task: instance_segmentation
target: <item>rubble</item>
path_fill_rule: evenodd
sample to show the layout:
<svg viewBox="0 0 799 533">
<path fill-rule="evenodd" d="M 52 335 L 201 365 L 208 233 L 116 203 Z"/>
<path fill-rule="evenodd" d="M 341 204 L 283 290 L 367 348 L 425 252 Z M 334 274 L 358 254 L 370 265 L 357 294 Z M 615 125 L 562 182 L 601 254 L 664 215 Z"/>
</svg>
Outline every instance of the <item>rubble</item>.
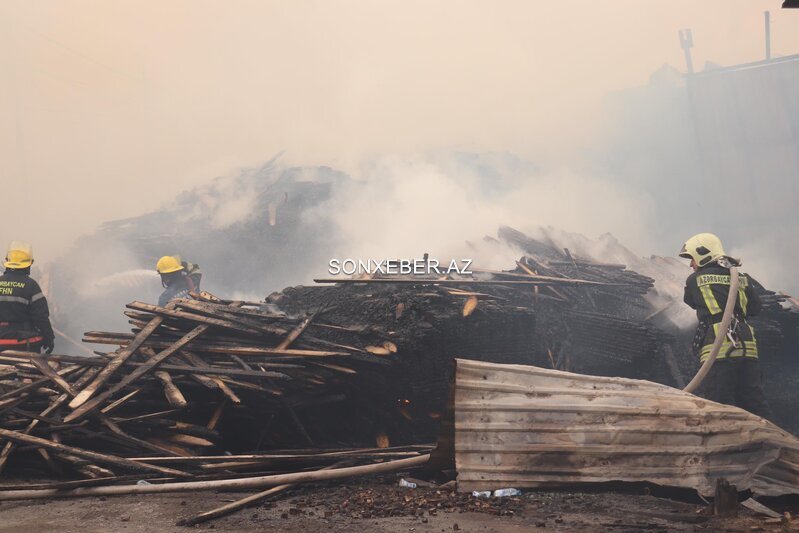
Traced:
<svg viewBox="0 0 799 533">
<path fill-rule="evenodd" d="M 524 507 L 523 497 L 519 496 L 481 499 L 470 495 L 436 487 L 403 490 L 399 487 L 387 486 L 374 487 L 361 485 L 352 488 L 332 502 L 328 499 L 323 507 L 328 511 L 342 513 L 356 519 L 362 519 L 404 516 L 424 518 L 434 516 L 441 513 L 466 512 L 476 512 L 499 516 L 512 516 L 520 514 Z"/>
<path fill-rule="evenodd" d="M 446 420 L 448 393 L 456 358 L 529 365 L 584 374 L 642 378 L 680 388 L 696 367 L 683 330 L 671 321 L 663 285 L 620 264 L 603 263 L 556 245 L 532 239 L 509 228 L 501 228 L 499 238 L 523 253 L 514 268 L 504 271 L 476 270 L 472 276 L 451 276 L 445 279 L 415 276 L 325 280 L 320 285 L 290 287 L 259 302 L 224 300 L 203 293 L 162 307 L 132 301 L 125 312 L 133 332 L 89 331 L 83 341 L 112 348 L 89 356 L 52 355 L 46 359 L 24 352 L 0 352 L 0 437 L 6 439 L 0 466 L 44 470 L 59 477 L 78 475 L 85 479 L 45 484 L 38 489 L 64 494 L 116 493 L 127 490 L 143 493 L 229 483 L 255 488 L 270 487 L 274 479 L 309 480 L 308 475 L 338 475 L 348 468 L 389 467 L 389 461 L 423 461 Z M 783 306 L 787 298 L 758 286 L 767 308 L 760 320 L 764 359 L 789 346 L 797 331 L 797 314 Z M 196 517 L 192 523 L 215 517 L 285 490 L 281 485 Z M 492 488 L 524 486 L 505 482 Z"/>
<path fill-rule="evenodd" d="M 126 312 L 135 333 L 87 332 L 85 342 L 121 347 L 95 358 L 53 357 L 69 372 L 81 373 L 80 394 L 68 404 L 77 411 L 61 413 L 67 423 L 85 423 L 106 433 L 114 420 L 99 421 L 93 413 L 100 407 L 126 423 L 106 447 L 119 453 L 119 440 L 143 439 L 150 451 L 169 449 L 181 451 L 218 447 L 237 453 L 302 446 L 363 448 L 434 442 L 445 405 L 454 357 L 501 363 L 518 363 L 596 375 L 642 378 L 679 387 L 693 374 L 696 363 L 681 332 L 648 299 L 656 280 L 626 269 L 624 265 L 599 263 L 531 238 L 509 228 L 501 228 L 499 238 L 526 251 L 511 271 L 477 271 L 473 277 L 448 279 L 398 278 L 343 281 L 331 286 L 299 286 L 271 295 L 265 303 L 180 300 L 170 310 L 134 301 Z M 764 358 L 769 356 L 769 338 L 778 346 L 796 329 L 797 315 L 781 308 L 782 297 L 761 289 L 768 310 L 762 320 L 779 334 L 770 336 L 766 326 L 762 337 Z M 19 376 L 48 383 L 47 367 L 32 359 Z M 60 393 L 69 395 L 75 382 L 54 381 Z M 38 395 L 32 412 L 49 408 Z M 12 420 L 14 429 L 26 428 L 23 416 Z M 179 423 L 185 425 L 175 437 L 166 430 Z M 7 401 L 14 397 L 13 382 L 6 382 Z M 94 435 L 82 426 L 83 442 Z"/>
</svg>

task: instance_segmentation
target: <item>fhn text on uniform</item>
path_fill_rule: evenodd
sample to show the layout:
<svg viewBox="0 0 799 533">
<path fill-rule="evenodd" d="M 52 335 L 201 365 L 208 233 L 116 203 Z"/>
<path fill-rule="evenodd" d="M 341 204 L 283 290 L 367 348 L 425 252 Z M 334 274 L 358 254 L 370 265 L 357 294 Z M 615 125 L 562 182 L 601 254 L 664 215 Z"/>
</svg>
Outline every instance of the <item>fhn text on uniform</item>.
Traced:
<svg viewBox="0 0 799 533">
<path fill-rule="evenodd" d="M 425 258 L 419 259 L 384 259 L 380 260 L 372 259 L 334 259 L 330 259 L 328 272 L 332 275 L 352 275 L 371 274 L 394 275 L 443 275 L 452 274 L 471 275 L 472 259 L 453 259 L 447 262 L 441 262 L 436 259 Z"/>
</svg>

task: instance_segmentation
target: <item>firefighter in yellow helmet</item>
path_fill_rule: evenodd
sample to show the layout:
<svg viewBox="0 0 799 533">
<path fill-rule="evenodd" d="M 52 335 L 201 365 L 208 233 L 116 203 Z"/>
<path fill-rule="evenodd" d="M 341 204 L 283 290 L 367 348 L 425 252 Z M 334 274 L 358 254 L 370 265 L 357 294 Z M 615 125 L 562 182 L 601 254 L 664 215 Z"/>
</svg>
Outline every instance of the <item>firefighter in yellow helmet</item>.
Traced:
<svg viewBox="0 0 799 533">
<path fill-rule="evenodd" d="M 705 397 L 713 401 L 738 406 L 760 416 L 771 419 L 772 415 L 764 395 L 761 380 L 761 372 L 758 362 L 758 350 L 754 328 L 747 323 L 747 317 L 757 315 L 761 307 L 761 302 L 755 287 L 756 282 L 747 274 L 739 274 L 739 287 L 732 322 L 727 331 L 718 331 L 728 297 L 730 286 L 730 267 L 740 265 L 740 261 L 726 255 L 720 239 L 712 233 L 700 233 L 687 240 L 678 255 L 689 260 L 694 272 L 687 278 L 683 300 L 696 311 L 699 322 L 694 339 L 693 347 L 702 364 L 708 357 L 717 334 L 725 336 L 716 360 L 705 380 Z"/>
<path fill-rule="evenodd" d="M 200 289 L 200 283 L 202 275 L 198 265 L 182 261 L 179 256 L 163 256 L 158 261 L 155 268 L 161 277 L 162 284 L 165 289 L 159 298 L 158 306 L 163 306 L 175 299 L 188 297 L 190 292 L 198 292 Z"/>
<path fill-rule="evenodd" d="M 43 349 L 48 354 L 52 352 L 54 345 L 54 335 L 49 318 L 49 310 L 47 301 L 37 282 L 30 277 L 30 270 L 33 263 L 33 255 L 31 245 L 14 240 L 9 247 L 3 265 L 5 270 L 0 279 L 0 351 L 7 349 L 24 350 L 38 352 Z"/>
</svg>

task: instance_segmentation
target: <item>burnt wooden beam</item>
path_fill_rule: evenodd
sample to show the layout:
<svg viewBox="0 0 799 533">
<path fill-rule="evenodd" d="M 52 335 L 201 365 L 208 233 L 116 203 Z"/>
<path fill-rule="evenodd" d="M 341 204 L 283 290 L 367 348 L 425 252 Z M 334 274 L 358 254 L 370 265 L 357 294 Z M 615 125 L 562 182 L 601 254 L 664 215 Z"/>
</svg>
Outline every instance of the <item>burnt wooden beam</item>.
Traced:
<svg viewBox="0 0 799 533">
<path fill-rule="evenodd" d="M 159 368 L 172 372 L 207 374 L 212 373 L 220 375 L 224 375 L 259 378 L 282 379 L 290 379 L 285 373 L 254 370 L 244 370 L 232 368 L 199 368 L 188 365 L 167 364 L 159 365 Z M 85 358 L 77 356 L 72 356 L 55 354 L 50 356 L 50 360 L 65 362 L 74 362 L 83 363 L 87 366 L 104 366 L 107 361 L 96 358 Z M 8 359 L 19 360 L 23 357 L 26 361 L 36 355 L 29 352 L 16 352 L 6 351 L 0 353 L 0 360 Z M 51 380 L 42 378 L 35 384 L 27 385 L 25 391 L 44 385 Z M 146 362 L 128 361 L 124 365 L 136 367 L 145 365 Z M 302 368 L 294 365 L 274 365 L 280 368 Z M 156 346 L 168 347 L 170 343 L 160 343 Z M 9 394 L 10 398 L 20 394 Z"/>
<path fill-rule="evenodd" d="M 40 413 L 41 418 L 47 417 L 63 405 L 71 396 L 65 393 L 60 396 L 51 402 L 49 406 Z M 0 453 L 0 472 L 3 469 L 7 461 L 15 446 L 14 441 L 8 441 L 5 445 Z M 88 369 L 75 383 L 75 387 L 80 387 L 89 382 L 96 374 L 98 370 L 92 369 Z M 38 418 L 34 418 L 25 429 L 23 433 L 29 433 L 36 428 L 40 421 Z"/>
<path fill-rule="evenodd" d="M 97 396 L 83 404 L 65 417 L 64 422 L 70 422 L 79 419 L 86 415 L 98 407 L 101 403 L 110 398 L 122 389 L 157 367 L 162 362 L 189 343 L 195 338 L 201 335 L 210 327 L 206 325 L 202 325 L 196 327 L 170 346 L 142 365 L 137 367 L 116 384 Z"/>
<path fill-rule="evenodd" d="M 164 318 L 157 316 L 152 319 L 131 341 L 128 345 L 121 349 L 116 355 L 95 378 L 95 379 L 75 396 L 69 405 L 72 409 L 76 409 L 81 406 L 93 396 L 111 377 L 136 351 L 161 324 Z"/>
<path fill-rule="evenodd" d="M 49 440 L 15 431 L 0 428 L 0 438 L 14 441 L 48 449 L 58 453 L 79 457 L 106 464 L 113 465 L 124 468 L 157 472 L 163 474 L 181 477 L 192 477 L 191 474 L 177 470 L 144 463 L 124 458 L 65 445 Z"/>
<path fill-rule="evenodd" d="M 153 375 L 162 383 L 165 396 L 171 406 L 177 408 L 183 408 L 187 407 L 188 403 L 185 397 L 173 381 L 171 375 L 165 370 L 156 370 Z M 149 359 L 156 357 L 156 353 L 149 347 L 141 347 L 138 351 Z"/>
</svg>

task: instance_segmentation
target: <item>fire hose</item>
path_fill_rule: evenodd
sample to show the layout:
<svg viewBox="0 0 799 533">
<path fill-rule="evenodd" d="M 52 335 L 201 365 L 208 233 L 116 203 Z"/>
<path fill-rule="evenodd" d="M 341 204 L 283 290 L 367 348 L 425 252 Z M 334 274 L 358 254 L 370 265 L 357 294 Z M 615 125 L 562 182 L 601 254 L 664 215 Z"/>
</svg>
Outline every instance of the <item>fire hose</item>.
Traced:
<svg viewBox="0 0 799 533">
<path fill-rule="evenodd" d="M 737 299 L 737 294 L 739 286 L 739 274 L 736 266 L 730 266 L 730 287 L 722 319 L 718 329 L 709 355 L 689 384 L 683 390 L 686 392 L 692 393 L 697 389 L 709 372 L 717 357 L 731 323 L 734 314 L 734 310 Z"/>
</svg>

